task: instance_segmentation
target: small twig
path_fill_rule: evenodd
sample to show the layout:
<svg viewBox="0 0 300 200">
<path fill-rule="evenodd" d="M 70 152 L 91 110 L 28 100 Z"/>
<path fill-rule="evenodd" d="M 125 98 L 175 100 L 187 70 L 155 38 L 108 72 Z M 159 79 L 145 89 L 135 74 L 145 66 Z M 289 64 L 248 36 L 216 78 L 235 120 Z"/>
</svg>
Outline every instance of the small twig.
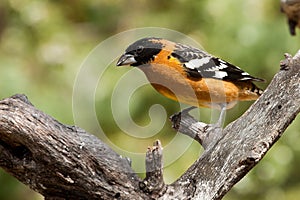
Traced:
<svg viewBox="0 0 300 200">
<path fill-rule="evenodd" d="M 171 123 L 172 121 L 172 126 L 175 130 L 180 132 L 192 138 L 201 144 L 205 150 L 213 143 L 217 141 L 217 138 L 221 136 L 223 131 L 222 132 L 223 129 L 212 125 L 201 122 L 198 121 L 189 114 L 184 112 L 185 113 L 177 113 L 173 115 L 170 118 Z"/>
<path fill-rule="evenodd" d="M 290 34 L 294 36 L 295 34 L 296 36 L 296 27 L 300 28 L 300 0 L 281 0 L 281 10 L 287 17 L 287 21 L 289 28 Z"/>
<path fill-rule="evenodd" d="M 139 185 L 141 190 L 142 190 L 146 193 L 150 194 L 152 198 L 156 198 L 162 195 L 166 189 L 166 186 L 163 179 L 163 172 L 162 167 L 163 169 L 162 154 L 162 149 L 163 149 L 160 141 L 158 139 L 153 145 L 152 147 L 148 147 L 148 149 L 146 153 L 146 178 L 142 181 L 141 181 Z"/>
<path fill-rule="evenodd" d="M 293 59 L 292 55 L 291 55 L 287 53 L 284 54 L 285 59 L 280 61 L 280 70 L 288 70 L 290 65 L 292 65 Z"/>
</svg>

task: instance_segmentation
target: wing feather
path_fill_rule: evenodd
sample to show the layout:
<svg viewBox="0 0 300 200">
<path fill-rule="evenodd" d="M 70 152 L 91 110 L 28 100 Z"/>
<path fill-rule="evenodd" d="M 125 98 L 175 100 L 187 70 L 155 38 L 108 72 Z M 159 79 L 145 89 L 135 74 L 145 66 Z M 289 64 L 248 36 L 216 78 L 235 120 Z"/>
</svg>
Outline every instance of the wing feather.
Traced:
<svg viewBox="0 0 300 200">
<path fill-rule="evenodd" d="M 214 57 L 206 52 L 196 48 L 181 44 L 176 44 L 174 52 L 173 51 L 172 56 L 178 59 L 183 65 L 188 76 L 192 78 L 212 78 L 229 81 L 264 81 L 263 79 L 257 78 L 252 76 L 238 67 L 228 62 L 216 57 Z"/>
</svg>

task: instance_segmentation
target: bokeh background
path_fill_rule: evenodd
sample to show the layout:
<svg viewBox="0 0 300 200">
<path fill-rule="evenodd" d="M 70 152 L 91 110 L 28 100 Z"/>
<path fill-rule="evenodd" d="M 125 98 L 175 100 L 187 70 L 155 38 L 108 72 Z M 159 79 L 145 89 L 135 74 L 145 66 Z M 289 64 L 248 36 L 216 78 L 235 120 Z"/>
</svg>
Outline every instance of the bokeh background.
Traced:
<svg viewBox="0 0 300 200">
<path fill-rule="evenodd" d="M 300 34 L 294 37 L 289 35 L 285 17 L 279 10 L 279 1 L 269 0 L 229 0 L 225 1 L 221 0 L 154 0 L 150 1 L 92 0 L 1 0 L 0 5 L 0 98 L 5 98 L 17 93 L 25 93 L 37 108 L 66 124 L 74 124 L 72 104 L 72 94 L 74 82 L 81 64 L 93 48 L 109 37 L 132 28 L 153 27 L 161 27 L 178 31 L 191 37 L 198 42 L 209 52 L 241 67 L 249 73 L 268 80 L 266 84 L 258 84 L 264 89 L 279 69 L 279 63 L 285 52 L 295 54 L 300 46 Z M 260 163 L 227 194 L 224 199 L 232 199 L 295 200 L 300 198 L 300 121 L 298 117 Z M 110 100 L 114 84 L 128 69 L 115 69 L 113 63 L 107 70 L 102 84 L 107 86 L 105 91 L 97 91 L 95 98 L 95 106 L 99 121 L 109 140 L 115 144 L 129 151 L 143 153 L 156 139 L 160 139 L 163 145 L 167 145 L 176 134 L 170 127 L 168 119 L 160 131 L 152 137 L 137 140 L 125 134 L 117 125 L 111 113 Z M 179 105 L 155 92 L 150 86 L 145 86 L 136 91 L 130 104 L 131 117 L 139 126 L 147 125 L 150 121 L 148 113 L 150 107 L 154 104 L 159 104 L 163 106 L 168 116 L 179 111 Z M 43 199 L 41 195 L 31 190 L 1 169 L 0 170 L 0 199 L 6 200 L 25 199 Z M 202 151 L 201 146 L 182 135 L 182 141 L 190 141 L 191 143 L 182 156 L 164 169 L 166 183 L 173 182 L 195 161 Z M 235 108 L 227 112 L 227 124 L 239 117 L 252 103 L 241 103 Z M 200 113 L 202 121 L 209 121 L 211 113 L 210 109 L 201 109 Z M 95 124 L 89 124 L 88 130 L 97 136 Z M 133 160 L 133 168 L 139 168 L 140 163 Z M 172 157 L 172 153 L 166 156 Z"/>
</svg>

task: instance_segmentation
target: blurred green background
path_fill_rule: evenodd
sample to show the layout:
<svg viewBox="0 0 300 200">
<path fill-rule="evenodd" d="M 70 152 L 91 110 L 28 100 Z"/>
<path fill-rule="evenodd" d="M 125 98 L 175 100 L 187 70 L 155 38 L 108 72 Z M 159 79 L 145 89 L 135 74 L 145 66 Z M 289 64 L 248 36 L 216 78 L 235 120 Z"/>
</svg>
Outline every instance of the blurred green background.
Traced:
<svg viewBox="0 0 300 200">
<path fill-rule="evenodd" d="M 116 34 L 133 28 L 154 26 L 166 28 L 178 31 L 191 37 L 200 43 L 209 52 L 241 67 L 251 74 L 266 79 L 269 83 L 274 75 L 279 69 L 279 63 L 285 52 L 295 54 L 299 48 L 300 34 L 295 37 L 289 35 L 285 17 L 279 10 L 279 1 L 269 0 L 226 0 L 172 0 L 133 1 L 109 0 L 51 0 L 1 0 L 0 8 L 0 98 L 5 98 L 17 93 L 25 93 L 35 106 L 65 124 L 74 124 L 72 110 L 72 92 L 75 79 L 81 64 L 92 49 L 102 41 Z M 232 199 L 295 200 L 300 198 L 300 121 L 298 117 L 260 163 L 226 195 L 224 199 Z M 107 92 L 107 96 L 96 99 L 96 105 L 97 113 L 106 113 L 106 118 L 99 114 L 99 121 L 109 140 L 115 144 L 134 152 L 144 153 L 147 147 L 157 139 L 161 140 L 163 145 L 167 145 L 176 134 L 170 127 L 168 119 L 159 133 L 152 137 L 136 140 L 123 133 L 116 124 L 111 114 L 110 97 L 111 92 Z M 130 105 L 132 119 L 139 125 L 147 125 L 149 121 L 148 111 L 152 104 L 161 104 L 166 110 L 168 116 L 180 110 L 178 104 L 161 96 L 149 86 L 145 86 L 133 95 L 135 100 Z M 42 199 L 41 195 L 37 194 L 2 170 L 0 168 L 0 199 L 8 200 L 23 199 Z M 201 146 L 184 136 L 178 136 L 184 141 L 193 142 L 181 157 L 165 168 L 165 180 L 169 183 L 175 180 L 196 160 L 202 150 Z M 129 69 L 117 69 L 112 65 L 105 74 L 107 90 L 112 91 L 114 82 Z M 227 113 L 227 123 L 239 117 L 252 103 L 240 103 Z M 209 109 L 200 109 L 202 121 L 209 121 L 211 113 Z M 133 168 L 139 168 L 140 163 L 133 160 Z M 94 130 L 94 124 L 90 124 L 88 130 Z M 268 84 L 260 84 L 264 89 Z"/>
</svg>

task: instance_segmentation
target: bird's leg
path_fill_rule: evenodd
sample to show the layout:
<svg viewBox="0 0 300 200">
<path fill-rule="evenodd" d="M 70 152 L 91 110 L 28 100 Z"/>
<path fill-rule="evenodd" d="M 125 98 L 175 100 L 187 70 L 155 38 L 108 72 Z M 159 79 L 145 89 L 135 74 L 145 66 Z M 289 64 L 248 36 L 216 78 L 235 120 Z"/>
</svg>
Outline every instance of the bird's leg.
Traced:
<svg viewBox="0 0 300 200">
<path fill-rule="evenodd" d="M 221 110 L 219 118 L 216 124 L 215 125 L 215 126 L 220 128 L 223 124 L 225 119 L 226 111 L 226 104 L 220 104 L 221 108 Z"/>
</svg>

